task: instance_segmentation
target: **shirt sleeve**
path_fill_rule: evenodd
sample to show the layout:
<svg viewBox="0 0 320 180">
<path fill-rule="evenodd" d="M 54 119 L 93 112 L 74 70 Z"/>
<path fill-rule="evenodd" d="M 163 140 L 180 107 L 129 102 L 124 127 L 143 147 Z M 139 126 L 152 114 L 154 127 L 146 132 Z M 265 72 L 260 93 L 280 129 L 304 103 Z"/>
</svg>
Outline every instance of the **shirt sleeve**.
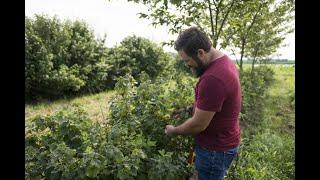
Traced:
<svg viewBox="0 0 320 180">
<path fill-rule="evenodd" d="M 202 79 L 201 80 L 198 87 L 198 92 L 197 96 L 196 107 L 202 110 L 208 111 L 219 112 L 220 112 L 224 101 L 226 97 L 226 89 L 223 82 L 219 79 L 214 77 L 215 76 L 207 76 Z"/>
</svg>

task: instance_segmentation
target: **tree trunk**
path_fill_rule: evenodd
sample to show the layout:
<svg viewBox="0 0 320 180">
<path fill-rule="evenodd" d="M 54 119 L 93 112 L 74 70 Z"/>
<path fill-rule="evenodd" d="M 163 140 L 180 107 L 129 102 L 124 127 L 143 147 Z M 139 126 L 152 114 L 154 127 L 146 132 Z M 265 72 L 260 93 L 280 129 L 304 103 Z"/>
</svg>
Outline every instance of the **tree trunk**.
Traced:
<svg viewBox="0 0 320 180">
<path fill-rule="evenodd" d="M 243 37 L 241 41 L 242 42 L 241 46 L 241 50 L 240 65 L 240 75 L 243 71 L 243 60 L 244 54 L 245 40 Z"/>
<path fill-rule="evenodd" d="M 254 70 L 255 58 L 254 58 L 252 63 L 251 72 L 255 71 Z"/>
<path fill-rule="evenodd" d="M 257 59 L 257 55 L 259 50 L 259 46 L 258 45 L 255 49 L 253 59 L 251 70 L 251 72 L 252 74 L 254 70 L 254 66 L 257 60 L 256 57 Z"/>
</svg>

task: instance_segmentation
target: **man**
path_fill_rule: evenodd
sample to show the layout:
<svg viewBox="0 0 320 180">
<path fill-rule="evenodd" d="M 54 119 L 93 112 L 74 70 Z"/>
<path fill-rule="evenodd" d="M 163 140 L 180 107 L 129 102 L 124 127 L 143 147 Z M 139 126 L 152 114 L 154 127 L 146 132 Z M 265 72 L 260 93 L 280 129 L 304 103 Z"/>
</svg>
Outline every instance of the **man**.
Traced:
<svg viewBox="0 0 320 180">
<path fill-rule="evenodd" d="M 199 79 L 195 89 L 195 98 L 193 116 L 182 124 L 178 126 L 166 125 L 165 134 L 170 136 L 177 135 L 193 135 L 195 138 L 195 151 L 196 155 L 195 160 L 195 164 L 199 180 L 219 180 L 223 179 L 226 172 L 238 151 L 240 143 L 240 138 L 239 115 L 241 107 L 241 89 L 238 70 L 228 56 L 212 47 L 210 40 L 202 31 L 195 27 L 191 27 L 181 33 L 175 43 L 175 48 L 184 62 L 190 67 L 192 71 Z"/>
</svg>

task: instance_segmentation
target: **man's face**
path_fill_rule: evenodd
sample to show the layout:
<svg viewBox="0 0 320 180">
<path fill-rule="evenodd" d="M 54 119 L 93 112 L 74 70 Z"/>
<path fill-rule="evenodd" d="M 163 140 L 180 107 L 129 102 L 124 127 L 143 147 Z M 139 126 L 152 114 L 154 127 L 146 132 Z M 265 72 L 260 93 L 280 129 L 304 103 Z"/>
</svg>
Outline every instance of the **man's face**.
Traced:
<svg viewBox="0 0 320 180">
<path fill-rule="evenodd" d="M 186 54 L 183 50 L 182 50 L 178 51 L 178 52 L 181 58 L 191 70 L 193 74 L 197 77 L 199 77 L 203 74 L 205 66 L 204 65 L 200 58 L 196 57 L 198 56 L 191 57 Z"/>
</svg>

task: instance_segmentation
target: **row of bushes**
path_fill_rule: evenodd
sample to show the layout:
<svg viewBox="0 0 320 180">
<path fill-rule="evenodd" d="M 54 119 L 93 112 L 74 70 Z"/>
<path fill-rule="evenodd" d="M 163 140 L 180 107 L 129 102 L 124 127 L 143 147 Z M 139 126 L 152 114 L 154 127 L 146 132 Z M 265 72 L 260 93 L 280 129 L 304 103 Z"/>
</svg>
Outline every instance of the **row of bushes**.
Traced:
<svg viewBox="0 0 320 180">
<path fill-rule="evenodd" d="M 154 78 L 165 69 L 167 69 L 167 63 L 173 60 L 172 56 L 164 52 L 162 48 L 147 39 L 134 36 L 127 37 L 119 45 L 112 48 L 108 48 L 104 45 L 106 38 L 96 39 L 92 31 L 85 22 L 79 21 L 61 21 L 55 17 L 51 18 L 44 15 L 35 15 L 34 19 L 27 17 L 25 19 L 25 93 L 26 101 L 36 100 L 40 98 L 50 99 L 90 92 L 97 92 L 114 87 L 115 79 L 128 73 L 136 78 L 141 71 L 145 71 L 150 77 Z"/>
<path fill-rule="evenodd" d="M 174 138 L 169 137 L 164 134 L 164 128 L 166 124 L 179 124 L 190 115 L 183 112 L 175 113 L 175 110 L 192 103 L 193 94 L 193 79 L 174 75 L 168 78 L 158 78 L 152 81 L 145 72 L 139 78 L 141 82 L 139 86 L 137 81 L 130 75 L 119 78 L 115 86 L 116 94 L 109 103 L 109 116 L 105 122 L 96 122 L 89 118 L 80 106 L 64 110 L 48 117 L 38 117 L 32 120 L 26 130 L 26 179 L 44 178 L 49 179 L 173 179 L 184 179 L 192 173 L 194 167 L 187 164 L 188 152 L 193 140 L 189 138 L 180 137 Z"/>
<path fill-rule="evenodd" d="M 172 138 L 164 135 L 164 128 L 166 124 L 180 124 L 186 119 L 191 116 L 190 112 L 186 107 L 192 104 L 194 95 L 193 87 L 196 79 L 179 72 L 153 79 L 143 72 L 137 78 L 140 82 L 136 80 L 129 74 L 118 78 L 115 87 L 116 93 L 109 102 L 109 115 L 106 121 L 101 123 L 93 121 L 80 107 L 65 110 L 48 117 L 38 117 L 32 120 L 26 131 L 26 179 L 38 178 L 59 179 L 184 179 L 192 173 L 194 166 L 187 163 L 190 148 L 193 144 L 193 138 L 180 136 Z M 261 175 L 259 169 L 253 169 L 247 164 L 252 162 L 249 158 L 258 156 L 263 159 L 259 154 L 251 154 L 256 150 L 251 148 L 263 148 L 258 144 L 248 145 L 243 152 L 251 152 L 239 161 L 241 165 L 234 168 L 247 168 L 237 170 L 240 174 L 234 174 L 235 177 L 257 177 Z M 272 72 L 268 76 L 269 69 L 259 68 L 256 73 L 260 73 L 267 76 L 257 76 L 255 80 L 262 78 L 259 85 L 264 86 L 249 92 L 263 93 L 271 80 Z M 251 116 L 248 109 L 253 110 L 255 102 L 258 96 L 251 96 L 251 98 L 244 98 L 247 110 L 241 113 L 247 118 Z M 248 73 L 243 73 L 242 80 L 252 75 Z M 249 78 L 242 88 L 246 89 L 248 84 L 251 79 Z M 273 152 L 266 152 L 268 156 L 274 157 Z M 274 149 L 283 148 L 277 145 Z M 260 138 L 264 138 L 270 135 L 264 135 Z M 257 164 L 263 160 L 256 160 Z M 260 118 L 262 114 L 256 113 Z M 241 122 L 248 119 L 242 118 Z M 292 168 L 292 163 L 287 166 Z M 271 163 L 267 159 L 265 163 Z"/>
</svg>

